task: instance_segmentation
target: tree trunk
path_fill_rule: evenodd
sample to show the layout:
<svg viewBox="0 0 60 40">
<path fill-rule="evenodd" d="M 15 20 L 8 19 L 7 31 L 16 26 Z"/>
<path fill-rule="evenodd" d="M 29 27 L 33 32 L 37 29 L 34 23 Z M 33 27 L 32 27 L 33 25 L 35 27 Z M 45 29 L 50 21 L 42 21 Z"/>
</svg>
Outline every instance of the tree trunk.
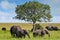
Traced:
<svg viewBox="0 0 60 40">
<path fill-rule="evenodd" d="M 31 32 L 35 30 L 35 23 L 33 21 Z"/>
<path fill-rule="evenodd" d="M 35 29 L 35 23 L 33 21 L 33 32 Z"/>
</svg>

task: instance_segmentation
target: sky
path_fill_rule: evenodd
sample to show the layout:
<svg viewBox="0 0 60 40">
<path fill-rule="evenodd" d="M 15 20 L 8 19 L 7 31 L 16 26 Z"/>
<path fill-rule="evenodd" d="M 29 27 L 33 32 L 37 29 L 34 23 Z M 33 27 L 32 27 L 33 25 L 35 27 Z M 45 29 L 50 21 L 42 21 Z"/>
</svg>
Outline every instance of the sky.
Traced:
<svg viewBox="0 0 60 40">
<path fill-rule="evenodd" d="M 0 0 L 0 22 L 26 22 L 21 20 L 15 19 L 12 18 L 15 16 L 16 16 L 15 10 L 17 9 L 14 9 L 18 6 L 16 5 L 20 5 L 25 3 L 26 2 L 33 1 L 31 0 Z M 51 10 L 50 10 L 52 17 L 51 22 L 56 23 L 60 23 L 60 0 L 34 0 L 44 4 L 48 4 L 49 5 Z"/>
</svg>

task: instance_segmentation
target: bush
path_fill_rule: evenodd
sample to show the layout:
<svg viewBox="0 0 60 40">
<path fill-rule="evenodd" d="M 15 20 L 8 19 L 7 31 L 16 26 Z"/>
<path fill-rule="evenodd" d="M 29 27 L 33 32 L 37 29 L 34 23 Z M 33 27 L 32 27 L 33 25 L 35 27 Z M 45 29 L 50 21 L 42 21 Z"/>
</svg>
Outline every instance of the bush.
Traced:
<svg viewBox="0 0 60 40">
<path fill-rule="evenodd" d="M 35 24 L 35 30 L 39 29 L 42 30 L 43 28 L 41 25 L 37 24 Z M 32 27 L 31 32 L 34 30 Z"/>
<path fill-rule="evenodd" d="M 35 31 L 36 29 L 40 29 L 40 30 L 44 28 L 40 25 L 39 24 L 35 24 Z"/>
</svg>

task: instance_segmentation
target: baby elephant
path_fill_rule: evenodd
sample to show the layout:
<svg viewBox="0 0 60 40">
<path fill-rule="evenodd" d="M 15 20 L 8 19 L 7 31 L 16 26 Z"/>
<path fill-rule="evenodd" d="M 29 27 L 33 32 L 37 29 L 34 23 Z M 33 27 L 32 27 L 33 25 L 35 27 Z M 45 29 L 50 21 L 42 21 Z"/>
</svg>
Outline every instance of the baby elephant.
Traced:
<svg viewBox="0 0 60 40">
<path fill-rule="evenodd" d="M 6 28 L 4 27 L 1 29 L 4 31 L 6 31 Z"/>
<path fill-rule="evenodd" d="M 36 37 L 38 35 L 42 37 L 46 34 L 48 34 L 49 38 L 50 36 L 50 32 L 49 34 L 48 30 L 36 30 L 34 31 L 33 32 L 33 37 Z"/>
</svg>

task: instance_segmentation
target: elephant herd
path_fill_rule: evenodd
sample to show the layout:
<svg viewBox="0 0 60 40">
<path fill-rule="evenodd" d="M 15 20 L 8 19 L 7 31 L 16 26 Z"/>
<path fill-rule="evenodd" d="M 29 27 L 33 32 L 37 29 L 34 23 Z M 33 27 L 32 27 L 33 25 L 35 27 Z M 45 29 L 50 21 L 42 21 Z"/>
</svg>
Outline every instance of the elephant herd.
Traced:
<svg viewBox="0 0 60 40">
<path fill-rule="evenodd" d="M 11 26 L 10 31 L 11 36 L 14 37 L 20 38 L 24 37 L 24 39 L 27 35 L 29 39 L 30 37 L 29 32 L 25 29 L 23 29 L 19 26 L 13 26 L 15 25 Z M 58 31 L 57 30 L 59 29 L 55 26 L 46 26 L 45 29 L 39 30 L 41 29 L 34 30 L 32 31 L 33 37 L 39 36 L 43 37 L 46 33 L 50 38 L 50 34 L 49 31 L 54 30 Z M 1 29 L 4 31 L 6 31 L 6 28 L 4 27 Z"/>
<path fill-rule="evenodd" d="M 14 37 L 20 38 L 19 37 L 21 38 L 24 37 L 24 39 L 26 35 L 30 38 L 29 32 L 27 30 L 23 29 L 19 26 L 12 26 L 10 30 L 11 35 Z M 48 30 L 33 30 L 33 37 L 37 37 L 35 36 L 40 35 L 42 37 L 46 34 L 48 34 L 49 38 L 50 36 L 50 32 L 49 34 Z"/>
<path fill-rule="evenodd" d="M 58 27 L 54 26 L 46 26 L 45 28 L 48 30 L 52 31 L 55 30 L 55 31 L 59 30 Z"/>
</svg>

